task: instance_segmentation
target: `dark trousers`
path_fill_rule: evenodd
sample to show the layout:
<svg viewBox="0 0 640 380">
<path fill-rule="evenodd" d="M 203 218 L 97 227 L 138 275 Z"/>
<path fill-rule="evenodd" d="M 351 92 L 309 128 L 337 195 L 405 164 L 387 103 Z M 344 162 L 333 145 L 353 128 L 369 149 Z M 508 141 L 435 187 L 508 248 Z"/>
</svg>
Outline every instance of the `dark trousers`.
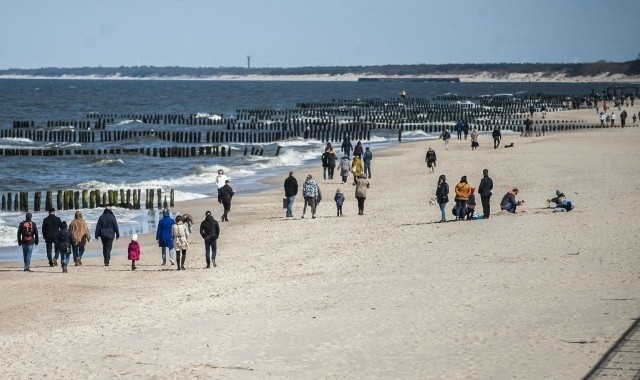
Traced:
<svg viewBox="0 0 640 380">
<path fill-rule="evenodd" d="M 334 169 L 336 168 L 332 167 L 328 167 L 327 170 L 328 168 L 328 173 L 329 179 L 333 179 L 334 173 Z"/>
<path fill-rule="evenodd" d="M 50 265 L 51 263 L 52 265 L 54 257 L 57 261 L 59 254 L 54 242 L 54 241 L 49 240 L 45 240 L 46 246 L 46 250 L 47 258 L 49 262 Z M 53 255 L 52 257 L 52 252 L 55 252 L 55 258 Z"/>
<path fill-rule="evenodd" d="M 215 261 L 217 253 L 217 239 L 211 239 L 207 240 L 204 240 L 206 264 L 209 268 L 211 261 Z"/>
<path fill-rule="evenodd" d="M 498 138 L 494 138 L 494 149 L 497 149 L 498 148 L 500 143 L 500 139 Z"/>
<path fill-rule="evenodd" d="M 366 198 L 364 197 L 357 197 L 358 207 L 359 212 L 358 215 L 363 215 L 364 213 L 364 206 Z"/>
<path fill-rule="evenodd" d="M 110 260 L 110 256 L 112 248 L 113 240 L 115 239 L 111 238 L 101 237 L 101 241 L 103 246 L 103 254 L 104 262 L 105 264 L 109 264 Z"/>
<path fill-rule="evenodd" d="M 490 214 L 490 201 L 491 195 L 481 195 L 481 203 L 482 205 L 484 218 L 489 218 Z"/>
<path fill-rule="evenodd" d="M 231 199 L 227 199 L 223 198 L 224 199 L 221 199 L 224 210 L 223 218 L 223 221 L 227 221 L 228 220 L 227 216 L 230 211 L 231 205 Z"/>
</svg>

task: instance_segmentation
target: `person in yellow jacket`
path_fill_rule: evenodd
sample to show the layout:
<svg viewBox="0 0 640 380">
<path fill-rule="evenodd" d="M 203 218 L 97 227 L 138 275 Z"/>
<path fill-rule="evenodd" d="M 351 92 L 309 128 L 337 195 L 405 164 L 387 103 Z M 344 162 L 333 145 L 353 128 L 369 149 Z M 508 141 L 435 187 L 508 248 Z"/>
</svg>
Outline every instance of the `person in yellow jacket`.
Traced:
<svg viewBox="0 0 640 380">
<path fill-rule="evenodd" d="M 455 207 L 456 221 L 460 221 L 464 220 L 466 214 L 467 202 L 471 193 L 471 188 L 467 181 L 467 176 L 462 176 L 460 181 L 455 187 L 455 199 L 456 205 Z"/>
<path fill-rule="evenodd" d="M 360 177 L 361 176 L 359 175 L 364 173 L 364 163 L 361 157 L 357 155 L 353 157 L 352 164 L 352 170 L 351 170 L 354 176 L 354 179 L 356 179 Z"/>
</svg>

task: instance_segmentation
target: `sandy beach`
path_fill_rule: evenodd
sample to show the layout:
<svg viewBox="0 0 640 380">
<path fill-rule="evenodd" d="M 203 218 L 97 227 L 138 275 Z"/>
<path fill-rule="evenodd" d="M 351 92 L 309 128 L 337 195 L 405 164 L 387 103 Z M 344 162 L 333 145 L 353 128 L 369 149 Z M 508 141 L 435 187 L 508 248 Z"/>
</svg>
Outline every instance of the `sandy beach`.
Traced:
<svg viewBox="0 0 640 380">
<path fill-rule="evenodd" d="M 301 219 L 303 196 L 296 197 L 294 218 L 284 219 L 281 190 L 236 196 L 218 242 L 218 268 L 206 270 L 202 239 L 194 234 L 183 272 L 160 266 L 160 252 L 152 235 L 141 236 L 142 256 L 138 270 L 132 273 L 125 255 L 112 258 L 111 267 L 103 267 L 101 258 L 86 259 L 82 267 L 70 266 L 68 275 L 35 256 L 34 273 L 23 273 L 20 262 L 1 266 L 0 286 L 5 296 L 0 307 L 0 378 L 169 378 L 184 379 L 203 378 L 383 378 L 574 379 L 583 377 L 640 314 L 640 285 L 638 175 L 640 128 L 582 130 L 525 138 L 509 134 L 501 144 L 515 143 L 515 148 L 493 150 L 490 136 L 481 135 L 479 151 L 470 151 L 470 140 L 452 140 L 446 152 L 442 141 L 404 143 L 374 154 L 371 183 L 363 216 L 358 216 L 353 185 L 322 179 L 321 167 L 294 171 L 300 185 L 309 172 L 319 181 L 323 196 L 318 219 Z M 437 224 L 439 208 L 431 204 L 439 174 L 445 174 L 452 189 L 464 174 L 476 188 L 486 167 L 494 182 L 491 219 Z M 175 209 L 195 215 L 195 231 L 209 209 L 218 221 L 223 211 L 213 198 L 181 203 Z M 499 203 L 507 189 L 518 187 L 525 202 L 516 215 L 500 212 Z M 545 201 L 559 188 L 577 205 L 571 213 L 553 213 Z M 429 174 L 423 159 L 429 144 L 438 152 L 437 173 Z M 347 197 L 343 217 L 336 217 L 333 195 L 340 187 Z M 594 110 L 581 110 L 571 117 L 597 120 Z M 113 253 L 124 252 L 128 238 L 117 243 Z M 639 113 L 638 104 L 626 112 Z M 280 184 L 288 173 L 274 180 Z"/>
</svg>

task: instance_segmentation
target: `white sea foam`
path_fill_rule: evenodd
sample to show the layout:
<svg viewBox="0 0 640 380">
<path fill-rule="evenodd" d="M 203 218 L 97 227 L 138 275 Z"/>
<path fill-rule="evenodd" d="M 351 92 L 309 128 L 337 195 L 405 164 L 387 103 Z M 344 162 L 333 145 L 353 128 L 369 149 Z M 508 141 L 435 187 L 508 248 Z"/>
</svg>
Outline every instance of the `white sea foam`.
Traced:
<svg viewBox="0 0 640 380">
<path fill-rule="evenodd" d="M 92 166 L 99 166 L 97 167 L 106 166 L 110 167 L 113 166 L 120 166 L 125 164 L 123 160 L 121 159 L 100 159 L 100 160 L 92 164 Z"/>
<path fill-rule="evenodd" d="M 109 124 L 107 125 L 117 126 L 133 124 L 143 124 L 143 121 L 138 119 L 129 119 L 127 120 L 123 120 L 117 123 L 113 124 Z"/>
<path fill-rule="evenodd" d="M 32 144 L 34 143 L 33 140 L 26 138 L 16 138 L 9 137 L 5 138 L 1 138 L 0 141 L 13 143 L 20 144 Z"/>
</svg>

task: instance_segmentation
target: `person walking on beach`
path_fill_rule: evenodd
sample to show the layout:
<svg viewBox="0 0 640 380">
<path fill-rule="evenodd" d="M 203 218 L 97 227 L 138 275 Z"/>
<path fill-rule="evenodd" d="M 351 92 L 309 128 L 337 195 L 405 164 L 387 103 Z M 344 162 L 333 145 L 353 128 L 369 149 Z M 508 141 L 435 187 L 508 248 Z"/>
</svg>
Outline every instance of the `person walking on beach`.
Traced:
<svg viewBox="0 0 640 380">
<path fill-rule="evenodd" d="M 445 150 L 448 150 L 449 141 L 451 137 L 451 135 L 447 127 L 444 131 L 442 134 L 442 138 L 445 144 Z"/>
<path fill-rule="evenodd" d="M 483 169 L 483 176 L 478 187 L 478 194 L 480 195 L 483 211 L 483 215 L 484 219 L 488 219 L 490 215 L 490 199 L 492 195 L 493 183 L 492 179 L 488 176 L 488 169 Z"/>
<path fill-rule="evenodd" d="M 360 156 L 355 154 L 351 164 L 352 168 L 352 172 L 354 176 L 354 180 L 364 173 L 364 165 L 362 160 Z"/>
<path fill-rule="evenodd" d="M 601 128 L 604 128 L 604 125 L 606 117 L 604 112 L 601 112 L 600 115 Z"/>
<path fill-rule="evenodd" d="M 430 173 L 434 173 L 435 171 L 437 157 L 436 156 L 436 152 L 430 147 L 429 147 L 426 153 L 425 160 L 426 163 Z"/>
<path fill-rule="evenodd" d="M 45 240 L 46 246 L 46 252 L 50 267 L 57 266 L 58 255 L 57 250 L 55 247 L 59 230 L 62 223 L 61 219 L 55 215 L 56 210 L 53 208 L 48 209 L 49 215 L 43 219 L 42 226 L 42 233 Z M 55 252 L 55 257 L 52 257 L 52 248 Z"/>
<path fill-rule="evenodd" d="M 361 216 L 364 215 L 364 207 L 367 193 L 367 189 L 371 187 L 363 172 L 360 175 L 356 177 L 352 185 L 355 186 L 355 198 L 357 199 L 359 212 L 357 214 Z"/>
<path fill-rule="evenodd" d="M 332 180 L 334 176 L 334 170 L 336 166 L 336 155 L 331 145 L 328 145 L 327 160 L 327 175 L 328 179 Z"/>
<path fill-rule="evenodd" d="M 477 149 L 479 147 L 478 136 L 478 132 L 475 126 L 471 132 L 471 145 L 472 151 Z"/>
<path fill-rule="evenodd" d="M 225 182 L 228 178 L 224 173 L 223 169 L 219 169 L 217 175 L 215 179 L 215 183 L 218 189 L 218 204 L 222 204 L 221 198 L 220 195 L 220 190 L 225 184 Z"/>
<path fill-rule="evenodd" d="M 334 200 L 336 204 L 337 212 L 337 216 L 342 216 L 343 214 L 343 206 L 345 199 L 345 197 L 340 188 L 338 188 L 334 197 Z"/>
<path fill-rule="evenodd" d="M 205 219 L 200 226 L 200 234 L 204 241 L 205 248 L 206 268 L 210 268 L 213 263 L 213 267 L 217 267 L 216 259 L 217 253 L 217 240 L 220 234 L 220 230 L 219 223 L 214 218 L 210 211 L 205 211 Z"/>
<path fill-rule="evenodd" d="M 67 226 L 66 221 L 63 221 L 60 228 L 58 235 L 57 246 L 56 244 L 57 253 L 59 253 L 61 260 L 62 273 L 68 273 L 68 265 L 72 249 L 72 239 L 71 234 Z"/>
<path fill-rule="evenodd" d="M 321 157 L 322 166 L 323 170 L 323 179 L 326 180 L 327 180 L 328 174 L 328 163 L 329 147 L 326 147 L 324 152 Z"/>
<path fill-rule="evenodd" d="M 371 170 L 372 152 L 371 152 L 369 147 L 366 147 L 362 158 L 364 165 L 364 172 L 366 176 L 366 178 L 370 179 L 371 177 Z"/>
<path fill-rule="evenodd" d="M 353 150 L 353 146 L 350 140 L 348 135 L 345 135 L 345 136 L 341 145 L 342 152 L 349 158 L 352 150 Z"/>
<path fill-rule="evenodd" d="M 457 138 L 458 140 L 462 140 L 462 132 L 463 126 L 461 121 L 459 120 L 458 120 L 455 126 L 455 129 L 457 134 Z"/>
<path fill-rule="evenodd" d="M 624 109 L 620 115 L 620 118 L 621 128 L 624 128 L 626 124 L 627 113 Z"/>
<path fill-rule="evenodd" d="M 230 185 L 230 180 L 226 180 L 224 186 L 220 190 L 220 196 L 224 210 L 224 212 L 221 218 L 221 222 L 229 222 L 228 215 L 230 211 L 232 198 L 235 193 Z"/>
<path fill-rule="evenodd" d="M 501 132 L 499 128 L 499 127 L 496 126 L 493 131 L 492 134 L 494 145 L 494 149 L 496 149 L 499 147 L 501 138 Z"/>
<path fill-rule="evenodd" d="M 616 116 L 614 112 L 611 113 L 610 122 L 612 124 L 610 124 L 612 128 L 615 127 L 615 120 Z"/>
<path fill-rule="evenodd" d="M 162 218 L 159 220 L 156 233 L 156 239 L 160 248 L 161 248 L 162 266 L 166 266 L 166 257 L 167 249 L 169 252 L 169 260 L 172 266 L 175 264 L 173 255 L 174 243 L 172 235 L 172 228 L 175 222 L 171 217 L 169 209 L 165 209 L 162 214 Z"/>
<path fill-rule="evenodd" d="M 106 207 L 101 216 L 100 216 L 96 225 L 95 236 L 96 239 L 100 238 L 103 246 L 103 257 L 105 266 L 109 266 L 111 252 L 113 241 L 119 239 L 119 230 L 116 218 L 112 211 L 112 205 L 110 204 L 106 206 Z"/>
<path fill-rule="evenodd" d="M 445 211 L 446 205 L 449 201 L 448 195 L 449 193 L 449 187 L 446 181 L 446 175 L 440 175 L 438 181 L 437 188 L 435 193 L 437 202 L 439 206 L 441 214 L 441 218 L 438 223 L 446 222 L 446 213 Z"/>
<path fill-rule="evenodd" d="M 466 176 L 462 176 L 460 181 L 455 187 L 456 217 L 456 221 L 462 221 L 465 219 L 467 202 L 470 194 L 470 187 L 467 181 Z"/>
<path fill-rule="evenodd" d="M 76 266 L 82 265 L 82 258 L 85 250 L 85 246 L 91 239 L 90 231 L 86 222 L 83 218 L 82 211 L 76 211 L 74 216 L 74 220 L 70 222 L 69 226 L 69 230 L 72 236 L 72 244 L 73 256 L 74 262 Z"/>
<path fill-rule="evenodd" d="M 351 161 L 348 156 L 345 155 L 340 161 L 339 167 L 340 169 L 342 182 L 341 183 L 343 184 L 347 183 L 349 172 L 351 168 Z"/>
<path fill-rule="evenodd" d="M 353 150 L 353 155 L 355 156 L 362 157 L 363 153 L 363 147 L 361 141 L 357 141 L 356 145 Z"/>
<path fill-rule="evenodd" d="M 320 189 L 315 180 L 314 181 L 310 173 L 306 179 L 303 185 L 303 195 L 305 202 L 303 210 L 303 214 L 301 218 L 305 217 L 307 206 L 309 206 L 312 214 L 312 218 L 316 218 L 316 212 L 317 202 L 321 197 L 321 193 Z"/>
<path fill-rule="evenodd" d="M 135 272 L 136 268 L 135 262 L 140 260 L 140 256 L 141 252 L 140 246 L 137 240 L 138 240 L 138 235 L 134 233 L 131 238 L 131 240 L 128 246 L 128 258 L 131 262 L 131 270 Z"/>
<path fill-rule="evenodd" d="M 20 223 L 17 232 L 17 241 L 23 252 L 24 270 L 26 272 L 31 272 L 30 267 L 30 263 L 34 245 L 38 245 L 39 241 L 39 238 L 37 226 L 32 220 L 32 213 L 27 212 L 25 216 L 25 220 Z"/>
<path fill-rule="evenodd" d="M 186 254 L 189 247 L 188 237 L 189 233 L 181 215 L 177 215 L 175 221 L 175 223 L 172 227 L 172 236 L 174 240 L 176 253 L 176 257 L 178 268 L 178 270 L 185 270 L 184 264 L 186 259 Z"/>
<path fill-rule="evenodd" d="M 284 184 L 284 188 L 285 196 L 287 200 L 286 215 L 285 217 L 293 217 L 293 207 L 295 199 L 298 193 L 298 184 L 297 180 L 294 176 L 292 170 L 289 174 L 286 180 L 285 178 Z"/>
<path fill-rule="evenodd" d="M 463 126 L 464 138 L 466 141 L 469 133 L 470 127 L 467 121 L 464 121 Z"/>
</svg>

